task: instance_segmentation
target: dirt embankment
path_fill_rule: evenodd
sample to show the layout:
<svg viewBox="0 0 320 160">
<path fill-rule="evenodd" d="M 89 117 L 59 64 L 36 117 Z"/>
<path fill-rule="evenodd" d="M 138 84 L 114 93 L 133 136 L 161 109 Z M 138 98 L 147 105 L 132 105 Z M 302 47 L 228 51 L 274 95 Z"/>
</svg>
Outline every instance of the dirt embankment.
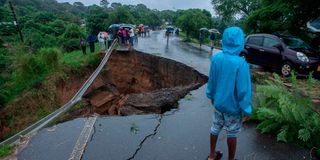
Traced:
<svg viewBox="0 0 320 160">
<path fill-rule="evenodd" d="M 207 77 L 199 73 L 195 70 L 181 63 L 171 60 L 134 51 L 127 53 L 113 53 L 111 56 L 107 65 L 94 82 L 85 95 L 84 100 L 85 107 L 80 110 L 68 114 L 65 118 L 70 118 L 82 116 L 93 113 L 97 113 L 103 115 L 125 115 L 155 113 L 161 113 L 176 107 L 177 102 L 189 92 L 207 82 Z M 94 67 L 86 71 L 81 75 L 74 74 L 66 76 L 64 75 L 52 75 L 44 82 L 27 91 L 20 96 L 0 111 L 0 141 L 23 129 L 57 109 L 70 100 L 80 88 L 94 70 Z"/>
</svg>

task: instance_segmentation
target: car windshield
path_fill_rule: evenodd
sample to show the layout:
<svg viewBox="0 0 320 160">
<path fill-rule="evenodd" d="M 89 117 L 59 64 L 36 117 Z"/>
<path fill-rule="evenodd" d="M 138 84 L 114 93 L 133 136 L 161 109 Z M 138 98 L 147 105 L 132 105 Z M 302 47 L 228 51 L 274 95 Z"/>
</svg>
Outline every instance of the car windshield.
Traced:
<svg viewBox="0 0 320 160">
<path fill-rule="evenodd" d="M 288 48 L 293 49 L 301 48 L 304 49 L 311 49 L 311 48 L 307 43 L 300 39 L 291 37 L 284 37 L 282 38 L 281 38 L 283 42 L 287 45 Z"/>
</svg>

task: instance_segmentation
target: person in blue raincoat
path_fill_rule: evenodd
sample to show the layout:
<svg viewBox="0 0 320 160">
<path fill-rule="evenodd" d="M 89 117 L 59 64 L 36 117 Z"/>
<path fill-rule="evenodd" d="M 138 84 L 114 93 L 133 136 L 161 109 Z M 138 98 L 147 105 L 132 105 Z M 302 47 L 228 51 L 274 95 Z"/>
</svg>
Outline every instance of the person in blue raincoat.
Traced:
<svg viewBox="0 0 320 160">
<path fill-rule="evenodd" d="M 240 52 L 244 49 L 244 33 L 239 27 L 230 27 L 225 30 L 223 34 L 222 45 L 222 52 L 212 55 L 211 64 L 208 84 L 206 92 L 206 96 L 211 100 L 214 107 L 213 123 L 211 128 L 210 141 L 210 154 L 208 159 L 219 159 L 223 156 L 221 152 L 216 151 L 216 143 L 220 132 L 223 127 L 227 132 L 228 155 L 228 159 L 234 159 L 235 157 L 237 140 L 237 136 L 240 131 L 242 124 L 242 116 L 248 117 L 252 114 L 251 99 L 251 83 L 249 66 L 245 60 L 239 56 Z"/>
<path fill-rule="evenodd" d="M 87 37 L 87 41 L 89 44 L 90 48 L 90 52 L 93 53 L 95 52 L 95 48 L 94 44 L 97 40 L 97 36 L 93 34 L 91 34 Z"/>
</svg>

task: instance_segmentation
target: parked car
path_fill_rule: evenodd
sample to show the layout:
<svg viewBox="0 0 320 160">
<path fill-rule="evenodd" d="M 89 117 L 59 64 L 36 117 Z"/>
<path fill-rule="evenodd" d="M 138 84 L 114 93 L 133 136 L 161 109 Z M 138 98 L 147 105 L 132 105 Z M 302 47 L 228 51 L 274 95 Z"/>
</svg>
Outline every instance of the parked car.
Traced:
<svg viewBox="0 0 320 160">
<path fill-rule="evenodd" d="M 290 36 L 278 36 L 270 34 L 255 34 L 247 36 L 245 45 L 245 49 L 241 52 L 240 56 L 246 59 L 248 63 L 250 63 L 273 69 L 281 72 L 281 74 L 285 76 L 289 76 L 293 70 L 302 75 L 307 75 L 312 71 L 316 76 L 320 76 L 320 55 L 317 51 L 313 49 L 306 43 L 302 40 L 298 38 Z"/>
</svg>

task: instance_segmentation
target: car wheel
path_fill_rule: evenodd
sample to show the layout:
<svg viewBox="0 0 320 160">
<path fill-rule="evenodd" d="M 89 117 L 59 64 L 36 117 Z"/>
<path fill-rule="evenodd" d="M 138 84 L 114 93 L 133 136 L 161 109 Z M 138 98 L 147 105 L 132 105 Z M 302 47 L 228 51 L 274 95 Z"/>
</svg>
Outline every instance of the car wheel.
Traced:
<svg viewBox="0 0 320 160">
<path fill-rule="evenodd" d="M 290 76 L 291 73 L 293 68 L 292 69 L 292 65 L 288 62 L 284 62 L 286 63 L 283 63 L 281 67 L 281 71 L 282 75 L 286 77 Z"/>
</svg>

